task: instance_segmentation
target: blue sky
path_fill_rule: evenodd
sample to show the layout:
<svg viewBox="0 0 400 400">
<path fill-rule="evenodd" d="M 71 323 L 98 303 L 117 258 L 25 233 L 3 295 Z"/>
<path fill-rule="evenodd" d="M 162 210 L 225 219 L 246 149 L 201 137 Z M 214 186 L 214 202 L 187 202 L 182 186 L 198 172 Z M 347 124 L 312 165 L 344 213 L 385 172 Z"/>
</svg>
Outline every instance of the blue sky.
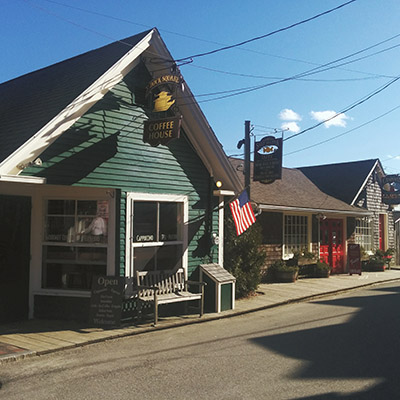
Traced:
<svg viewBox="0 0 400 400">
<path fill-rule="evenodd" d="M 291 167 L 380 158 L 387 174 L 400 173 L 400 80 L 394 81 L 400 74 L 400 0 L 357 0 L 337 11 L 255 42 L 207 56 L 194 58 L 192 63 L 180 67 L 182 74 L 199 102 L 209 122 L 228 155 L 241 154 L 235 144 L 244 137 L 244 120 L 250 120 L 253 127 L 253 140 L 275 133 L 279 137 L 284 128 L 284 166 Z M 1 53 L 0 78 L 2 82 L 156 26 L 172 55 L 178 59 L 244 41 L 291 25 L 343 4 L 347 0 L 254 0 L 184 1 L 84 0 L 0 0 L 0 49 Z M 226 92 L 232 94 L 234 89 L 255 87 L 260 85 L 269 86 L 243 94 L 219 99 L 209 93 Z M 301 79 L 287 79 L 328 63 L 331 68 L 325 72 L 315 73 Z M 331 62 L 358 52 L 358 54 L 341 61 L 347 65 Z M 321 123 L 335 114 L 341 114 L 326 123 Z M 307 131 L 293 138 L 288 137 L 303 130 Z M 318 127 L 307 130 L 319 123 Z"/>
</svg>

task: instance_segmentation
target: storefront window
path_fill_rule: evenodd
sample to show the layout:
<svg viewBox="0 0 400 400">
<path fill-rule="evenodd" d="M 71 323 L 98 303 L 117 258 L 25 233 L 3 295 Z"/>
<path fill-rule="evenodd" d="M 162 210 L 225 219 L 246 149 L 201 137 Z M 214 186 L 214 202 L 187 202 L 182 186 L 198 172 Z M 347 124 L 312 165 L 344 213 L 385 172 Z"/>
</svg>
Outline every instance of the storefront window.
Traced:
<svg viewBox="0 0 400 400">
<path fill-rule="evenodd" d="M 44 229 L 43 254 L 42 288 L 90 290 L 93 275 L 106 274 L 107 260 L 109 205 L 108 201 L 84 200 L 47 200 L 45 205 L 46 211 Z"/>
<path fill-rule="evenodd" d="M 366 252 L 373 252 L 373 230 L 372 221 L 366 218 L 360 218 L 356 219 L 355 242 L 361 245 Z"/>
<path fill-rule="evenodd" d="M 295 252 L 300 252 L 308 248 L 308 216 L 289 215 L 285 215 L 284 232 L 284 257 L 288 258 L 292 257 Z"/>
<path fill-rule="evenodd" d="M 133 261 L 135 270 L 162 270 L 178 268 L 182 266 L 183 246 L 183 206 L 181 202 L 138 201 L 134 201 L 133 206 L 133 224 L 132 228 L 133 232 Z"/>
</svg>

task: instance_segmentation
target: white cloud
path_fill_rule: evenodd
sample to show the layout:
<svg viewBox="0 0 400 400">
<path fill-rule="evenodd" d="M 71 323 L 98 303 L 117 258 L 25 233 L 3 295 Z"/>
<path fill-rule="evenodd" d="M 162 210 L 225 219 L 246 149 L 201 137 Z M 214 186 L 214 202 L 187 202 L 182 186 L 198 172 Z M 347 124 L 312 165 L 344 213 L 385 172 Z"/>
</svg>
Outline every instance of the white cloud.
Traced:
<svg viewBox="0 0 400 400">
<path fill-rule="evenodd" d="M 282 124 L 281 127 L 282 130 L 287 130 L 291 132 L 297 133 L 301 130 L 300 129 L 299 125 L 295 122 L 286 122 Z"/>
<path fill-rule="evenodd" d="M 324 122 L 324 126 L 327 128 L 332 127 L 330 126 L 346 127 L 347 123 L 346 121 L 350 118 L 343 113 L 338 113 L 332 110 L 327 110 L 325 111 L 311 111 L 310 114 L 312 118 L 313 119 L 319 122 Z"/>
<path fill-rule="evenodd" d="M 291 109 L 283 109 L 279 114 L 279 118 L 284 121 L 301 121 L 302 119 L 302 117 Z"/>
</svg>

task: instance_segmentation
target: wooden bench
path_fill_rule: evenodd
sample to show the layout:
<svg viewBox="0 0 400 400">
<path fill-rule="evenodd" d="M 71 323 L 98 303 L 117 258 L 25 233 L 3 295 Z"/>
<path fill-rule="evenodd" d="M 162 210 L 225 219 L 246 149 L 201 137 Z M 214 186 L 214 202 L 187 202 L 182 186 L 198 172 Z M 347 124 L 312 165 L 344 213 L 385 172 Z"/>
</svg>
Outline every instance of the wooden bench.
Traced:
<svg viewBox="0 0 400 400">
<path fill-rule="evenodd" d="M 154 325 L 158 324 L 158 305 L 163 304 L 167 304 L 185 301 L 200 300 L 200 318 L 204 313 L 204 282 L 189 281 L 185 279 L 185 272 L 182 267 L 176 270 L 144 271 L 137 271 L 136 273 L 138 296 L 139 301 L 146 303 L 152 302 L 154 307 Z M 189 285 L 197 285 L 200 291 L 196 293 L 191 292 L 187 289 Z"/>
</svg>

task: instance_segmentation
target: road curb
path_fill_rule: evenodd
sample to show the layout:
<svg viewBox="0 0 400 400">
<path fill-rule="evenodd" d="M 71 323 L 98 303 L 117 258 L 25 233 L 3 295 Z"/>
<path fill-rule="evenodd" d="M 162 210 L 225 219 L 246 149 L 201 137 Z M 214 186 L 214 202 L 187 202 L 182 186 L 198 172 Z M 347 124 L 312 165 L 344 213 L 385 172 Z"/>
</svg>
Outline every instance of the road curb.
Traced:
<svg viewBox="0 0 400 400">
<path fill-rule="evenodd" d="M 358 289 L 380 285 L 393 282 L 400 281 L 400 278 L 394 278 L 382 281 L 366 283 L 358 286 L 341 289 L 289 299 L 279 302 L 238 311 L 234 311 L 223 314 L 219 314 L 210 316 L 206 316 L 202 318 L 192 318 L 189 320 L 167 323 L 161 326 L 152 326 L 140 327 L 129 332 L 114 334 L 110 334 L 110 336 L 94 339 L 90 339 L 84 342 L 42 351 L 32 351 L 28 350 L 15 354 L 0 356 L 0 365 L 15 361 L 19 361 L 36 356 L 40 356 L 99 343 L 143 334 L 158 331 L 196 324 L 225 319 L 248 314 L 278 307 L 291 304 L 304 302 L 316 299 L 357 290 Z"/>
</svg>

